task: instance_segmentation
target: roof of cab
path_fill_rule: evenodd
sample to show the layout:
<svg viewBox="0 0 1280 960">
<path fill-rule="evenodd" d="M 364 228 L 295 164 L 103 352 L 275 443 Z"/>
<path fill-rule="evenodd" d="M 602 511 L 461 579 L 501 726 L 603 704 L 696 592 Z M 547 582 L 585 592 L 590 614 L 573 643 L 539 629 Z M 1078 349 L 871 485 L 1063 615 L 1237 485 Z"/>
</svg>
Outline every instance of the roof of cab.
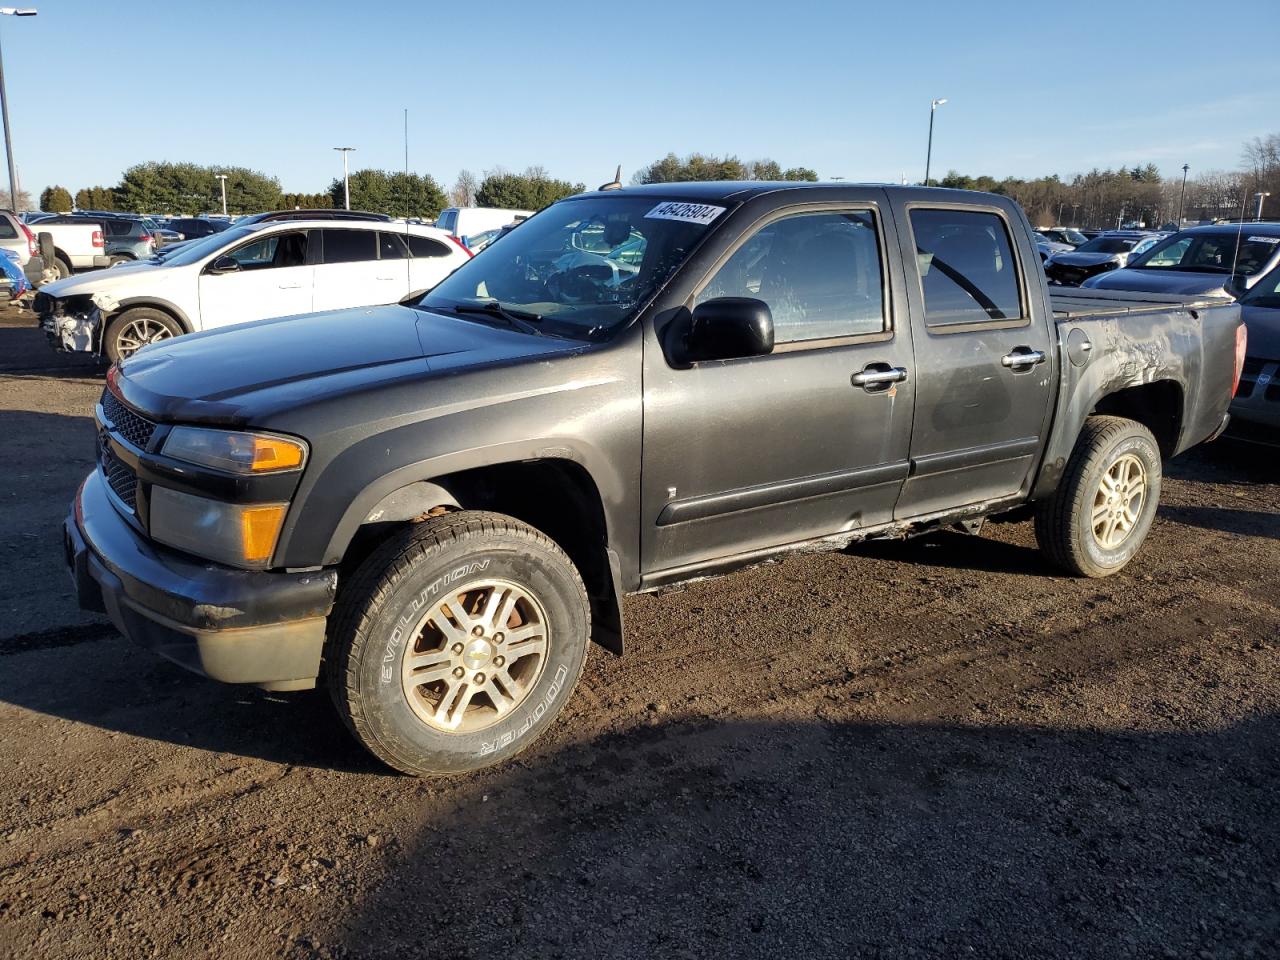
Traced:
<svg viewBox="0 0 1280 960">
<path fill-rule="evenodd" d="M 940 202 L 974 202 L 978 198 L 984 198 L 980 202 L 988 202 L 992 197 L 1004 203 L 1008 199 L 1000 195 L 944 188 L 884 183 L 853 183 L 842 181 L 801 182 L 797 181 L 694 181 L 634 185 L 606 191 L 589 191 L 566 199 L 628 196 L 651 197 L 662 199 L 683 199 L 692 202 L 741 202 L 766 194 L 789 192 L 856 190 L 860 192 L 870 189 L 913 194 L 923 198 L 928 197 Z"/>
</svg>

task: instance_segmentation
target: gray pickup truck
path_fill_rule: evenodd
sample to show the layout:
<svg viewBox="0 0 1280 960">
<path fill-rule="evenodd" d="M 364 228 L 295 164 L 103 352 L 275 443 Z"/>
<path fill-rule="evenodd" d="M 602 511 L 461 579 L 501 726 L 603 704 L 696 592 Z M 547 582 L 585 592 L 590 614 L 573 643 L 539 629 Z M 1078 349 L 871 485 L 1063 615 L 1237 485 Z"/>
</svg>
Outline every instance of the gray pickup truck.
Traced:
<svg viewBox="0 0 1280 960">
<path fill-rule="evenodd" d="M 79 490 L 65 528 L 66 553 L 84 608 L 105 611 L 126 636 L 214 679 L 282 690 L 325 684 L 356 737 L 393 768 L 417 774 L 457 773 L 505 760 L 533 742 L 562 707 L 582 672 L 589 640 L 622 653 L 624 595 L 704 577 L 780 554 L 955 527 L 975 533 L 985 517 L 1033 517 L 1041 548 L 1062 569 L 1093 578 L 1118 572 L 1140 548 L 1157 508 L 1163 461 L 1223 431 L 1246 345 L 1238 305 L 1221 301 L 1087 291 L 1050 295 L 1027 218 L 1006 197 L 906 186 L 675 184 L 583 194 L 552 205 L 494 243 L 430 291 L 403 304 L 268 321 L 157 343 L 111 369 L 98 409 L 98 465 Z"/>
</svg>

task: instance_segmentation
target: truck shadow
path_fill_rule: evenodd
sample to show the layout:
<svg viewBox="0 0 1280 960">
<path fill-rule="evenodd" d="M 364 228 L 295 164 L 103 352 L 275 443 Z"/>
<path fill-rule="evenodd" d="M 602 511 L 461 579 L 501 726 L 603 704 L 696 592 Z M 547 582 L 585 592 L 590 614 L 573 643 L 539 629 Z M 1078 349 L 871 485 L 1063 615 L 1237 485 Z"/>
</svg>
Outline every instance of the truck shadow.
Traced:
<svg viewBox="0 0 1280 960">
<path fill-rule="evenodd" d="M 980 535 L 976 536 L 950 531 L 941 531 L 907 540 L 871 540 L 850 545 L 846 550 L 850 554 L 883 560 L 951 569 L 1018 574 L 1037 577 L 1062 576 L 1062 572 L 1044 559 L 1036 549 L 999 541 Z"/>
<path fill-rule="evenodd" d="M 1162 506 L 1159 510 L 1159 516 L 1163 519 L 1194 527 L 1240 535 L 1280 539 L 1280 514 L 1265 511 L 1197 506 Z"/>
<path fill-rule="evenodd" d="M 1137 957 L 1261 954 L 1277 918 L 1272 880 L 1280 867 L 1280 806 L 1271 787 L 1280 771 L 1275 716 L 1219 731 L 1181 734 L 855 723 L 678 720 L 541 750 L 497 772 L 436 786 L 435 814 L 410 818 L 386 845 L 379 876 L 348 917 L 329 918 L 333 935 L 298 936 L 291 955 L 309 957 L 531 956 L 540 957 L 789 957 L 801 944 L 807 957 Z M 417 789 L 410 781 L 390 785 L 408 801 Z"/>
</svg>

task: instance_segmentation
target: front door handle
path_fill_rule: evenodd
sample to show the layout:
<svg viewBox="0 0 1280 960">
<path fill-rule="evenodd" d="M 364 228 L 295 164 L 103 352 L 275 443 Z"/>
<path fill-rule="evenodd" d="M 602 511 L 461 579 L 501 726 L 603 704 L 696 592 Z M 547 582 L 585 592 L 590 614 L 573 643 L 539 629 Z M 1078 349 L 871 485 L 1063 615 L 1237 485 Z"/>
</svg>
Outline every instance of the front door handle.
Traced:
<svg viewBox="0 0 1280 960">
<path fill-rule="evenodd" d="M 1004 367 L 1016 370 L 1027 368 L 1043 363 L 1046 359 L 1046 354 L 1042 351 L 1035 350 L 1025 347 L 1018 347 L 1001 358 L 1001 362 Z"/>
<path fill-rule="evenodd" d="M 299 283 L 292 284 L 279 284 L 278 288 L 282 290 L 296 289 L 300 289 L 302 285 Z"/>
<path fill-rule="evenodd" d="M 851 382 L 853 386 L 860 387 L 869 392 L 880 392 L 899 382 L 907 380 L 907 370 L 900 367 L 894 367 L 886 363 L 874 363 L 868 365 L 862 370 L 852 375 Z"/>
</svg>

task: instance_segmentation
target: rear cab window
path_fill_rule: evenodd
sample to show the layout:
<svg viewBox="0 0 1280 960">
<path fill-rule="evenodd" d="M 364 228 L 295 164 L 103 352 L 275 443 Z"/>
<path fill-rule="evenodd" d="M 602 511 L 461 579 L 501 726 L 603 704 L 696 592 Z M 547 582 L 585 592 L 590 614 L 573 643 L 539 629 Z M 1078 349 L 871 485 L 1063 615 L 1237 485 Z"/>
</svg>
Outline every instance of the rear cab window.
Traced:
<svg viewBox="0 0 1280 960">
<path fill-rule="evenodd" d="M 1003 217 L 993 211 L 945 208 L 912 207 L 909 215 L 916 251 L 926 323 L 931 328 L 966 327 L 971 324 L 1000 323 L 1004 325 L 1028 322 L 1018 261 L 1014 253 L 1009 228 Z"/>
</svg>

